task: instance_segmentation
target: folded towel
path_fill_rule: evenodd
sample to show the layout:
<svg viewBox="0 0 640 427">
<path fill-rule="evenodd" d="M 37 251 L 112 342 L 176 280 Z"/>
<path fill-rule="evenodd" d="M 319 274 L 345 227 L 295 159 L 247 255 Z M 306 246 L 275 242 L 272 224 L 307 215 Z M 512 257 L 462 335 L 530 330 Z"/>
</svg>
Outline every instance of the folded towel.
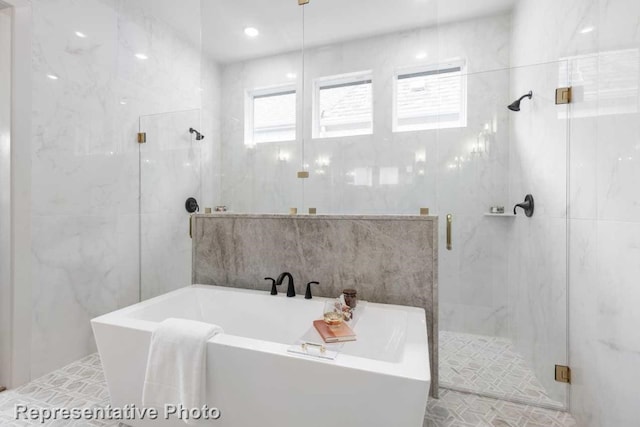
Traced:
<svg viewBox="0 0 640 427">
<path fill-rule="evenodd" d="M 222 327 L 197 321 L 170 318 L 163 321 L 152 334 L 143 389 L 142 404 L 147 407 L 163 408 L 165 404 L 183 405 L 184 409 L 199 408 L 204 404 L 206 382 L 206 344 L 209 339 L 218 333 L 223 333 Z M 188 420 L 184 420 L 188 424 L 193 424 Z"/>
</svg>

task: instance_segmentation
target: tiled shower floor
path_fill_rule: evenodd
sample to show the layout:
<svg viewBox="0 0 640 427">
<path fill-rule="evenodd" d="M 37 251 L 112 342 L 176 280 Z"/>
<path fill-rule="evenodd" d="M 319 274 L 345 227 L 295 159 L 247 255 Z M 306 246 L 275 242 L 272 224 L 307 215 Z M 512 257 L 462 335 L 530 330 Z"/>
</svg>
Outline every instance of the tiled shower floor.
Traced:
<svg viewBox="0 0 640 427">
<path fill-rule="evenodd" d="M 38 425 L 43 426 L 104 426 L 115 427 L 124 425 L 117 422 L 105 421 L 53 421 L 45 424 L 16 421 L 14 417 L 14 405 L 25 404 L 30 407 L 45 408 L 106 406 L 109 402 L 109 396 L 98 354 L 93 354 L 16 389 L 0 393 L 0 425 L 9 427 Z M 440 399 L 430 399 L 428 405 L 423 427 L 474 427 L 478 426 L 531 427 L 575 427 L 575 423 L 568 413 L 544 409 L 502 401 L 454 391 L 441 389 Z"/>
<path fill-rule="evenodd" d="M 524 401 L 551 407 L 562 408 L 563 404 L 550 398 L 524 359 L 514 348 L 510 340 L 503 338 L 454 332 L 441 331 L 439 335 L 440 378 L 441 386 L 457 391 L 482 393 L 495 397 L 518 401 Z"/>
</svg>

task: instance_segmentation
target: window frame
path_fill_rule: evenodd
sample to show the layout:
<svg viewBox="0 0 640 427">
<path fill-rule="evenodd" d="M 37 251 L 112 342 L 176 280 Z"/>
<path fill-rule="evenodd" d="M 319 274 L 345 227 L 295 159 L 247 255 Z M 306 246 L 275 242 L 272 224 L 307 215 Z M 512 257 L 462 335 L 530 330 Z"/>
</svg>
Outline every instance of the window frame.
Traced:
<svg viewBox="0 0 640 427">
<path fill-rule="evenodd" d="M 467 69 L 466 60 L 462 59 L 452 59 L 447 61 L 441 62 L 434 64 L 424 64 L 406 67 L 401 67 L 394 70 L 392 86 L 393 95 L 392 104 L 392 132 L 396 133 L 443 129 L 460 128 L 467 127 L 467 110 L 468 106 L 467 85 Z M 398 82 L 402 76 L 427 73 L 432 74 L 445 74 L 438 71 L 445 70 L 454 69 L 459 68 L 461 75 L 461 94 L 460 117 L 458 121 L 454 122 L 442 122 L 438 120 L 433 123 L 400 126 L 398 122 Z"/>
<path fill-rule="evenodd" d="M 244 145 L 253 147 L 257 144 L 262 144 L 286 142 L 292 142 L 297 140 L 298 130 L 298 92 L 295 84 L 280 84 L 275 85 L 245 90 L 245 107 L 244 118 L 245 122 L 244 131 Z M 294 107 L 295 111 L 294 116 L 294 137 L 291 139 L 281 139 L 256 142 L 254 138 L 255 132 L 255 122 L 254 120 L 255 106 L 254 102 L 256 98 L 260 98 L 272 96 L 286 95 L 294 93 L 295 97 Z"/>
<path fill-rule="evenodd" d="M 312 105 L 311 104 L 312 114 L 312 139 L 339 138 L 369 135 L 373 135 L 374 127 L 374 87 L 373 70 L 362 70 L 364 71 L 353 72 L 320 77 L 313 80 Z M 371 87 L 371 127 L 365 131 L 350 133 L 346 135 L 334 135 L 323 133 L 320 128 L 320 91 L 326 87 L 358 84 L 359 83 L 370 83 Z"/>
</svg>

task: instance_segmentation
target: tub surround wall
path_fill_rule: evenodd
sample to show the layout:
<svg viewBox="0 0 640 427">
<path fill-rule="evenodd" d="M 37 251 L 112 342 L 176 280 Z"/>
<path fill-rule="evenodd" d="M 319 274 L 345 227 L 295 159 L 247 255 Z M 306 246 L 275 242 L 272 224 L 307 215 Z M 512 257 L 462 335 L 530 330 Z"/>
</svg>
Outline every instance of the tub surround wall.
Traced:
<svg viewBox="0 0 640 427">
<path fill-rule="evenodd" d="M 429 338 L 432 396 L 438 388 L 438 285 L 437 218 L 424 216 L 352 216 L 330 215 L 306 216 L 231 214 L 195 215 L 193 223 L 193 283 L 226 286 L 269 291 L 271 285 L 263 277 L 275 277 L 283 271 L 291 272 L 296 282 L 297 298 L 303 298 L 306 282 L 319 281 L 311 290 L 316 296 L 338 297 L 344 288 L 356 288 L 360 299 L 375 302 L 421 307 L 426 310 Z M 279 292 L 287 292 L 283 285 Z"/>
</svg>

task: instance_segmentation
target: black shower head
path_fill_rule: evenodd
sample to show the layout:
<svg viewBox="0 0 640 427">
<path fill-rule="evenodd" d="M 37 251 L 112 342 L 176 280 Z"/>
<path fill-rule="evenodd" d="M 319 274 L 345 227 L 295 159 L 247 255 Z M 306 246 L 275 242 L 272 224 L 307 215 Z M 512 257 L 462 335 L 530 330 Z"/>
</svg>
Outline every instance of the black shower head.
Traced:
<svg viewBox="0 0 640 427">
<path fill-rule="evenodd" d="M 189 131 L 192 134 L 196 133 L 196 140 L 199 141 L 204 139 L 204 135 L 203 135 L 199 132 L 193 128 L 190 128 Z"/>
<path fill-rule="evenodd" d="M 529 92 L 529 93 L 522 96 L 517 100 L 512 103 L 507 107 L 509 110 L 517 112 L 520 111 L 520 103 L 524 98 L 528 98 L 531 99 L 532 97 L 532 91 Z"/>
</svg>

